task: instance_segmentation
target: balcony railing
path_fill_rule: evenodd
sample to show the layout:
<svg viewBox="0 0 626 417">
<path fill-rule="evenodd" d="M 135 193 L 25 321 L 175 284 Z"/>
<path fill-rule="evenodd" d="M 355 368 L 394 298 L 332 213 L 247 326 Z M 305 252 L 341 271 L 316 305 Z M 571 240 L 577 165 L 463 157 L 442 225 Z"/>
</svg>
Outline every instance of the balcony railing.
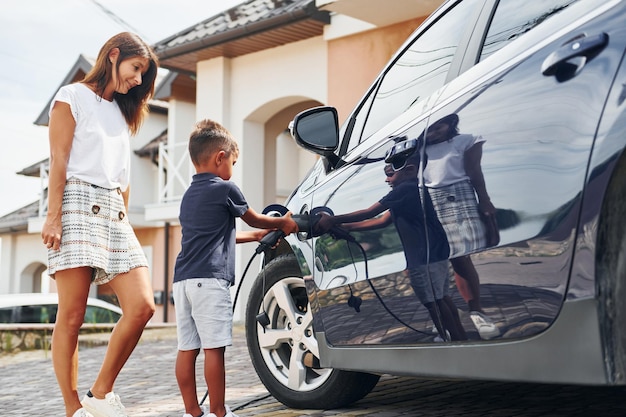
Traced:
<svg viewBox="0 0 626 417">
<path fill-rule="evenodd" d="M 40 191 L 40 195 L 38 215 L 39 218 L 42 218 L 46 216 L 48 207 L 48 195 L 49 173 L 49 161 L 45 161 L 39 165 Z"/>
<path fill-rule="evenodd" d="M 179 202 L 190 183 L 194 172 L 192 163 L 188 155 L 187 147 L 187 143 L 176 143 L 172 144 L 160 143 L 159 146 L 158 169 L 158 191 L 157 204 L 175 203 Z M 41 188 L 39 203 L 38 217 L 43 218 L 47 215 L 48 201 L 49 163 L 46 161 L 39 165 L 39 173 Z"/>
<path fill-rule="evenodd" d="M 158 203 L 163 204 L 177 202 L 181 200 L 184 193 L 191 182 L 193 174 L 193 166 L 187 152 L 187 142 L 170 144 L 164 143 L 159 143 L 158 172 Z"/>
</svg>

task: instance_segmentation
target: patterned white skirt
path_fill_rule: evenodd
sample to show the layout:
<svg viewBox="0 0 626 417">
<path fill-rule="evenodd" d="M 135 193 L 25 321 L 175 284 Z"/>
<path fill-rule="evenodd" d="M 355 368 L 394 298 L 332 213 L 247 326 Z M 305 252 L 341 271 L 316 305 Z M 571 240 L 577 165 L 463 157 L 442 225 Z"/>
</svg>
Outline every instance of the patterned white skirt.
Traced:
<svg viewBox="0 0 626 417">
<path fill-rule="evenodd" d="M 477 200 L 472 185 L 467 180 L 439 188 L 428 188 L 437 215 L 446 233 L 450 247 L 450 259 L 472 253 L 487 246 L 485 225 L 480 217 Z"/>
<path fill-rule="evenodd" d="M 62 236 L 59 250 L 48 249 L 48 272 L 52 279 L 57 271 L 86 266 L 93 268 L 92 282 L 99 285 L 109 282 L 117 275 L 138 267 L 148 266 L 146 257 L 127 218 L 123 198 L 119 189 L 108 189 L 96 186 L 71 177 L 66 183 L 62 205 Z"/>
</svg>

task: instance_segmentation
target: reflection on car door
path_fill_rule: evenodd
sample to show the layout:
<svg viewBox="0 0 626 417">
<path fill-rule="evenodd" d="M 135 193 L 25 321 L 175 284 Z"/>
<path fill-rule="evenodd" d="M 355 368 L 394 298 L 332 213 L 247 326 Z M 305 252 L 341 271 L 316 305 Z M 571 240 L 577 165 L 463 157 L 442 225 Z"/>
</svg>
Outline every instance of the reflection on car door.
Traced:
<svg viewBox="0 0 626 417">
<path fill-rule="evenodd" d="M 529 337 L 546 329 L 557 317 L 567 289 L 586 170 L 605 99 L 621 59 L 625 41 L 623 26 L 613 18 L 601 14 L 600 1 L 597 5 L 555 0 L 526 2 L 522 11 L 516 1 L 500 1 L 478 64 L 450 83 L 429 119 L 428 129 L 422 137 L 428 161 L 423 173 L 424 184 L 431 192 L 439 220 L 444 224 L 450 244 L 456 284 L 453 299 L 467 311 L 479 310 L 495 323 L 502 338 Z M 576 19 L 589 19 L 575 35 L 559 36 L 559 30 Z M 470 338 L 477 338 L 472 322 L 466 318 L 464 324 Z M 501 51 L 493 51 L 499 40 L 509 45 Z"/>
<path fill-rule="evenodd" d="M 462 37 L 482 3 L 476 0 L 465 0 L 439 15 L 429 27 L 408 45 L 381 77 L 350 119 L 351 128 L 341 148 L 350 152 L 343 158 L 349 162 L 330 174 L 313 192 L 313 207 L 322 206 L 329 208 L 336 216 L 352 215 L 351 220 L 370 221 L 365 223 L 353 221 L 338 225 L 343 229 L 332 231 L 314 239 L 313 277 L 317 288 L 317 302 L 327 340 L 334 345 L 432 342 L 435 337 L 431 312 L 435 302 L 429 294 L 430 282 L 423 257 L 427 250 L 426 237 L 417 180 L 419 161 L 407 164 L 407 171 L 397 166 L 397 177 L 407 177 L 412 165 L 415 169 L 411 182 L 396 187 L 384 160 L 387 153 L 393 146 L 403 141 L 404 133 L 422 131 L 425 127 L 424 115 L 445 83 L 450 69 L 462 53 L 458 46 L 466 40 Z M 373 207 L 377 207 L 374 217 L 367 219 L 363 217 Z M 448 276 L 448 261 L 437 266 Z M 351 230 L 348 236 L 343 228 Z"/>
<path fill-rule="evenodd" d="M 426 233 L 419 226 L 422 222 L 416 170 L 403 189 L 390 188 L 390 178 L 384 159 L 386 153 L 396 142 L 391 138 L 375 149 L 335 174 L 332 179 L 318 188 L 315 193 L 316 206 L 323 206 L 331 210 L 337 222 L 330 230 L 314 240 L 314 277 L 320 314 L 323 322 L 334 323 L 325 327 L 327 339 L 335 345 L 403 341 L 416 341 L 426 337 L 432 339 L 432 334 L 426 332 L 428 313 L 415 295 L 407 271 L 407 263 L 419 256 L 418 251 L 404 252 L 405 240 L 401 233 L 408 230 L 418 243 L 411 245 L 413 249 L 420 248 Z M 394 221 L 383 221 L 389 214 L 388 204 L 383 211 L 367 212 L 394 193 L 405 196 L 402 202 L 395 199 L 408 214 L 420 222 L 414 228 L 407 222 L 398 224 L 396 211 Z M 425 260 L 419 259 L 414 262 L 426 265 Z"/>
</svg>

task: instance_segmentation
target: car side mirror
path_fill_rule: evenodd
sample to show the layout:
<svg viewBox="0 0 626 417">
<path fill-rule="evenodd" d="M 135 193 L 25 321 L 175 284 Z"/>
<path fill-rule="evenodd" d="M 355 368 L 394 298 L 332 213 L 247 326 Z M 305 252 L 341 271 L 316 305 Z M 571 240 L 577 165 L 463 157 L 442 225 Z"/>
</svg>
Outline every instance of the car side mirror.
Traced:
<svg viewBox="0 0 626 417">
<path fill-rule="evenodd" d="M 334 152 L 337 148 L 339 143 L 338 114 L 336 108 L 325 106 L 321 106 L 302 111 L 295 116 L 289 127 L 291 133 L 298 145 L 312 152 L 328 158 L 334 164 L 338 159 Z"/>
</svg>

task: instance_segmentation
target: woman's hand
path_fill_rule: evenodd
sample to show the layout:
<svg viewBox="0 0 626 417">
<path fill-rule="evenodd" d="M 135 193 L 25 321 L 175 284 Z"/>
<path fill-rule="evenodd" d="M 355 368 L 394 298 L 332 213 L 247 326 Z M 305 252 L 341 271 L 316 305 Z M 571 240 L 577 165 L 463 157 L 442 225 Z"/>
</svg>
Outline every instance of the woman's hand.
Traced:
<svg viewBox="0 0 626 417">
<path fill-rule="evenodd" d="M 47 218 L 43 226 L 41 234 L 44 244 L 48 249 L 59 250 L 61 242 L 62 234 L 62 225 L 60 219 L 56 220 L 49 219 Z"/>
<path fill-rule="evenodd" d="M 484 199 L 480 200 L 478 205 L 478 209 L 481 215 L 486 216 L 495 216 L 496 212 L 496 208 L 495 207 L 490 200 L 491 199 Z"/>
</svg>

